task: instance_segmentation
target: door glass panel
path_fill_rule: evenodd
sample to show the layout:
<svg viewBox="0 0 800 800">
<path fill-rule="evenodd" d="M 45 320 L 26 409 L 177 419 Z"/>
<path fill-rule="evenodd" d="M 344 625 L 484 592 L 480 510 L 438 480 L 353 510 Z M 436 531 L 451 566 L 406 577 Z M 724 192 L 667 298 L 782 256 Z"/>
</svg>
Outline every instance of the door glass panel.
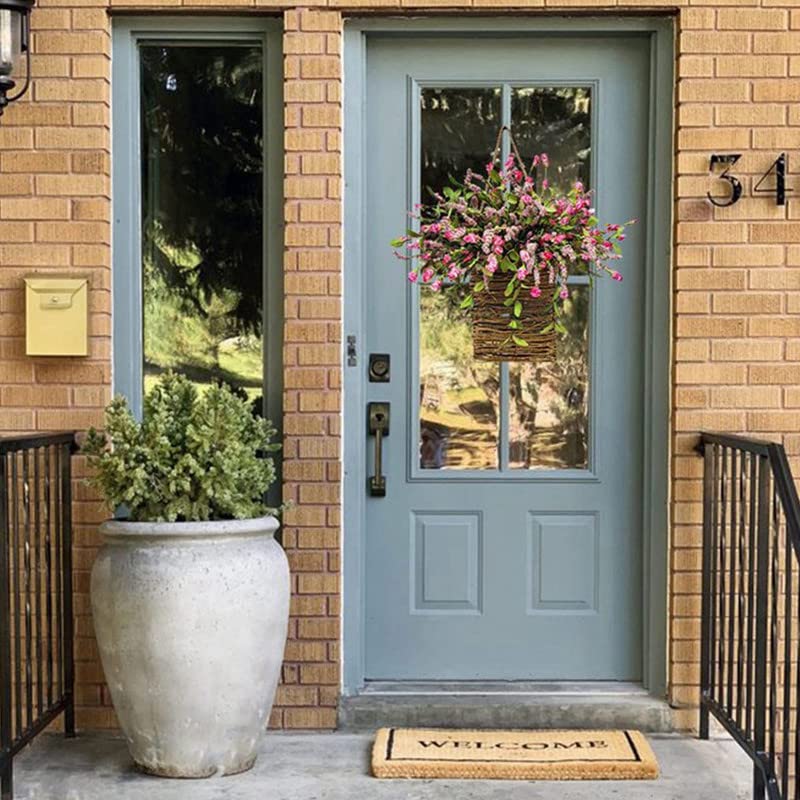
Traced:
<svg viewBox="0 0 800 800">
<path fill-rule="evenodd" d="M 145 388 L 166 368 L 183 373 L 201 387 L 223 380 L 256 398 L 262 394 L 263 166 L 263 58 L 260 46 L 212 45 L 149 45 L 141 47 L 142 241 Z"/>
<path fill-rule="evenodd" d="M 424 290 L 419 292 L 420 312 L 419 348 L 420 390 L 419 414 L 420 426 L 420 467 L 424 469 L 497 469 L 499 465 L 498 450 L 500 372 L 498 364 L 475 361 L 472 357 L 471 326 L 467 315 L 455 308 L 441 295 Z M 483 170 L 501 123 L 501 92 L 499 88 L 426 88 L 421 94 L 421 201 L 428 202 L 431 191 L 439 191 L 449 183 L 450 176 L 460 179 L 468 169 Z"/>
<path fill-rule="evenodd" d="M 444 296 L 416 287 L 420 304 L 419 346 L 420 390 L 420 468 L 497 470 L 500 466 L 501 395 L 506 392 L 508 410 L 508 467 L 515 469 L 587 469 L 589 461 L 589 372 L 591 294 L 588 285 L 577 283 L 569 287 L 572 294 L 563 322 L 567 330 L 557 345 L 558 358 L 551 363 L 508 362 L 504 365 L 473 360 L 469 315 L 454 307 Z M 502 119 L 501 88 L 427 88 L 421 94 L 421 200 L 428 203 L 431 193 L 446 186 L 451 175 L 460 180 L 467 168 L 482 170 L 494 145 Z M 589 188 L 591 181 L 591 89 L 587 87 L 511 87 L 511 131 L 527 165 L 537 153 L 549 154 L 548 178 L 552 187 L 565 192 L 578 180 Z M 540 170 L 537 181 L 545 177 Z"/>
<path fill-rule="evenodd" d="M 552 186 L 562 191 L 568 191 L 576 181 L 581 181 L 586 188 L 590 187 L 591 130 L 591 89 L 582 87 L 524 87 L 511 89 L 511 123 L 513 135 L 524 161 L 529 164 L 535 154 L 548 153 L 549 159 L 548 178 Z"/>
<path fill-rule="evenodd" d="M 539 364 L 509 363 L 509 467 L 520 469 L 584 469 L 588 468 L 589 426 L 589 315 L 591 294 L 588 285 L 571 285 L 571 301 L 565 305 L 564 325 L 567 329 L 558 342 L 556 362 Z M 547 174 L 550 184 L 560 191 L 567 192 L 577 180 L 589 188 L 591 176 L 591 89 L 582 87 L 525 87 L 512 89 L 511 116 L 512 130 L 522 156 L 529 164 L 535 154 L 548 153 L 550 163 Z"/>
<path fill-rule="evenodd" d="M 586 469 L 588 465 L 588 335 L 591 291 L 587 285 L 571 287 L 571 299 L 565 303 L 565 314 L 562 320 L 568 331 L 557 342 L 557 359 L 553 362 L 540 363 L 514 362 L 509 365 L 510 422 L 509 427 L 509 463 L 512 468 L 535 469 Z"/>
</svg>

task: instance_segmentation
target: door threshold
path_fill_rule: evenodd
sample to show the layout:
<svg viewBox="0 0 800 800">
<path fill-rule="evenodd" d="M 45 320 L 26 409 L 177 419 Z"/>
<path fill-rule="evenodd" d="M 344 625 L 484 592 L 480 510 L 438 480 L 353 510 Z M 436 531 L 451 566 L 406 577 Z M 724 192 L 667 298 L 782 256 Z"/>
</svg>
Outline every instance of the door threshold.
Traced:
<svg viewBox="0 0 800 800">
<path fill-rule="evenodd" d="M 460 729 L 635 729 L 645 732 L 669 732 L 673 731 L 672 710 L 663 699 L 650 695 L 640 684 L 611 682 L 471 681 L 463 682 L 436 681 L 377 681 L 368 683 L 358 694 L 341 697 L 339 708 L 339 729 L 353 731 L 374 730 L 381 727 L 449 727 Z"/>
<path fill-rule="evenodd" d="M 436 680 L 426 681 L 398 681 L 376 680 L 367 682 L 359 695 L 443 695 L 532 695 L 563 696 L 584 695 L 603 696 L 649 696 L 647 691 L 640 683 L 616 681 L 561 681 L 485 680 L 447 681 Z"/>
</svg>

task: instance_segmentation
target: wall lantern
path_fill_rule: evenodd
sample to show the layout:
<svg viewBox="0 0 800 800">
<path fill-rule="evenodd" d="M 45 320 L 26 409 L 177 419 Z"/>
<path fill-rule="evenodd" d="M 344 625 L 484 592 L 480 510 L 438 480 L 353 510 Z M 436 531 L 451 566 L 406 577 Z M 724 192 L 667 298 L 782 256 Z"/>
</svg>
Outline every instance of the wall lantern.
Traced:
<svg viewBox="0 0 800 800">
<path fill-rule="evenodd" d="M 22 97 L 28 89 L 30 82 L 30 14 L 35 0 L 0 0 L 0 116 L 8 104 Z M 19 71 L 23 53 L 26 59 L 25 81 L 21 90 L 14 91 L 18 82 L 11 76 Z"/>
</svg>

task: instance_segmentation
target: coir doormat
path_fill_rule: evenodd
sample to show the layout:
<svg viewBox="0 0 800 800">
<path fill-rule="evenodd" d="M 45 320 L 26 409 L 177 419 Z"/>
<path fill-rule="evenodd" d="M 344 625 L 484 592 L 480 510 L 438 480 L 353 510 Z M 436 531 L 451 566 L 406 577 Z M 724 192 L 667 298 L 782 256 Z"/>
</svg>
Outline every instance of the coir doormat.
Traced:
<svg viewBox="0 0 800 800">
<path fill-rule="evenodd" d="M 383 728 L 378 731 L 372 754 L 372 772 L 377 778 L 426 778 L 549 780 L 614 780 L 655 779 L 659 772 L 656 758 L 644 736 L 638 731 L 616 730 L 542 730 L 534 731 Z"/>
</svg>

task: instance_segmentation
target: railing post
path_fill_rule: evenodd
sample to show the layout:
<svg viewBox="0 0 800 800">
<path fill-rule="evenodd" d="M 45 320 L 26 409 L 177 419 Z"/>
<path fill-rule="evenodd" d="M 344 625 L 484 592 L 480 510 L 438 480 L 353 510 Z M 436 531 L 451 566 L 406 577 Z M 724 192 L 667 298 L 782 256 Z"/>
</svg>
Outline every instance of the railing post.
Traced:
<svg viewBox="0 0 800 800">
<path fill-rule="evenodd" d="M 712 522 L 714 495 L 714 477 L 713 473 L 715 449 L 713 445 L 701 445 L 704 461 L 703 484 L 703 520 L 702 543 L 702 591 L 701 636 L 700 692 L 699 725 L 699 735 L 701 739 L 709 739 L 709 712 L 707 697 L 710 687 L 710 666 L 711 653 L 710 630 L 710 616 L 712 612 L 712 583 L 711 579 L 712 559 Z"/>
<path fill-rule="evenodd" d="M 754 800 L 763 800 L 765 793 L 765 785 L 763 769 L 765 765 L 767 672 L 767 643 L 768 631 L 767 604 L 769 592 L 769 537 L 770 515 L 770 466 L 768 456 L 759 456 L 756 564 L 755 666 L 753 743 L 757 761 L 754 767 L 753 792 Z"/>
<path fill-rule="evenodd" d="M 0 452 L 0 759 L 0 793 L 3 800 L 11 800 L 13 793 L 13 766 L 11 754 L 12 732 L 12 691 L 11 656 L 10 585 L 8 494 L 7 457 L 5 453 Z"/>
<path fill-rule="evenodd" d="M 63 579 L 62 584 L 64 617 L 63 621 L 64 629 L 63 651 L 64 667 L 65 730 L 65 735 L 70 738 L 75 736 L 74 689 L 74 651 L 73 585 L 72 574 L 72 513 L 71 458 L 74 445 L 63 445 L 63 456 L 60 460 L 62 491 L 62 558 Z"/>
</svg>

